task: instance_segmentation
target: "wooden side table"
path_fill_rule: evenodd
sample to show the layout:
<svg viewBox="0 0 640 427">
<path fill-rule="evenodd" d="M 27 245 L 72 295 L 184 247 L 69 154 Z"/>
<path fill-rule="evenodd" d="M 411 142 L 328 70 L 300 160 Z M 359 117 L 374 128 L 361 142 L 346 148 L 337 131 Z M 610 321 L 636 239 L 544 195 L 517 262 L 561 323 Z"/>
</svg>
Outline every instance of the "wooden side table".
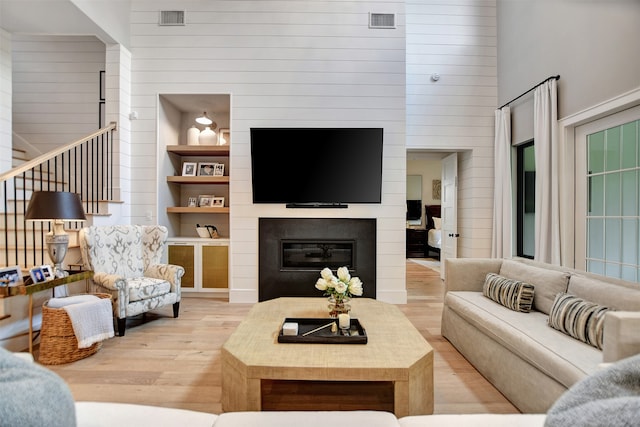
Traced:
<svg viewBox="0 0 640 427">
<path fill-rule="evenodd" d="M 94 275 L 93 271 L 85 270 L 87 271 L 71 272 L 68 276 L 30 285 L 21 285 L 10 287 L 0 287 L 0 298 L 10 297 L 20 295 L 28 295 L 29 299 L 29 353 L 33 354 L 33 294 L 37 292 L 54 288 L 59 286 L 84 280 L 88 291 L 89 285 L 89 281 Z"/>
</svg>

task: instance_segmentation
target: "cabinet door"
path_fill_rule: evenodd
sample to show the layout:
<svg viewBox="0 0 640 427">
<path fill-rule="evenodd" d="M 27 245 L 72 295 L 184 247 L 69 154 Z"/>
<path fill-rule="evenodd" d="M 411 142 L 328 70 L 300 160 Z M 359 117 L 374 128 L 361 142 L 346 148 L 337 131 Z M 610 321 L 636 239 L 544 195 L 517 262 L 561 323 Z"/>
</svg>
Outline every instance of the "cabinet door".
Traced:
<svg viewBox="0 0 640 427">
<path fill-rule="evenodd" d="M 202 289 L 219 288 L 228 288 L 228 246 L 222 246 L 202 245 Z"/>
<path fill-rule="evenodd" d="M 168 244 L 168 261 L 170 264 L 179 265 L 185 269 L 185 273 L 181 281 L 181 287 L 193 289 L 195 288 L 195 267 L 194 263 L 195 257 L 195 247 L 192 245 Z"/>
</svg>

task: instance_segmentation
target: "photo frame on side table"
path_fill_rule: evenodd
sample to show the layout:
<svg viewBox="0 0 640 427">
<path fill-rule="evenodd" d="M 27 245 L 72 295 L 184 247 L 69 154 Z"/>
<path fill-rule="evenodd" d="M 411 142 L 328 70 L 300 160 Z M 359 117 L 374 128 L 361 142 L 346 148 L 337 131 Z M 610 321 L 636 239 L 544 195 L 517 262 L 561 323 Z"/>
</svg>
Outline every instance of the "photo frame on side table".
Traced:
<svg viewBox="0 0 640 427">
<path fill-rule="evenodd" d="M 49 265 L 42 265 L 41 267 L 43 271 L 46 281 L 52 280 L 55 279 L 54 273 L 53 272 L 53 268 Z"/>
<path fill-rule="evenodd" d="M 196 176 L 197 168 L 197 163 L 193 162 L 183 162 L 182 176 Z"/>
<path fill-rule="evenodd" d="M 4 287 L 7 286 L 16 286 L 22 283 L 23 281 L 21 270 L 19 266 L 15 264 L 15 266 L 0 268 L 0 286 Z"/>
<path fill-rule="evenodd" d="M 34 267 L 29 270 L 31 279 L 32 279 L 33 283 L 40 283 L 45 282 L 47 281 L 47 277 L 45 276 L 45 272 L 43 268 L 43 266 L 36 266 L 38 267 Z"/>
</svg>

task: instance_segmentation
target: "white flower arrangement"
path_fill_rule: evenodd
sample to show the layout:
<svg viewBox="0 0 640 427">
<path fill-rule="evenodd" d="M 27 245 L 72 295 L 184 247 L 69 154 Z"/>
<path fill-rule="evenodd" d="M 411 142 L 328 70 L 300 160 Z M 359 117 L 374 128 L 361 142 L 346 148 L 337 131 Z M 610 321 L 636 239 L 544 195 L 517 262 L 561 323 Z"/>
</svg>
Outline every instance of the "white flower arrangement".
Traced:
<svg viewBox="0 0 640 427">
<path fill-rule="evenodd" d="M 324 268 L 321 272 L 321 276 L 317 281 L 315 285 L 316 288 L 324 292 L 324 296 L 331 296 L 337 301 L 342 301 L 345 297 L 360 296 L 363 294 L 363 282 L 357 277 L 351 277 L 351 276 L 347 267 L 340 267 L 337 271 L 337 278 L 329 268 Z"/>
</svg>

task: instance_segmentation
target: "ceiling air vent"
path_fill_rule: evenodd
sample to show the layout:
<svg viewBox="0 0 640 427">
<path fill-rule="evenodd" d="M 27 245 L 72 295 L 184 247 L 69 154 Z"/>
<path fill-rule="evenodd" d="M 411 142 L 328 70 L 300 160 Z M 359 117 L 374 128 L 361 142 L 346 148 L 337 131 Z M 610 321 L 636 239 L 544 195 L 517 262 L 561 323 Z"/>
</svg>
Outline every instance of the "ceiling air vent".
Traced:
<svg viewBox="0 0 640 427">
<path fill-rule="evenodd" d="M 160 17 L 159 26 L 181 26 L 185 25 L 185 11 L 160 11 Z"/>
<path fill-rule="evenodd" d="M 395 28 L 395 14 L 385 13 L 369 13 L 369 28 L 384 29 L 391 29 Z"/>
</svg>

